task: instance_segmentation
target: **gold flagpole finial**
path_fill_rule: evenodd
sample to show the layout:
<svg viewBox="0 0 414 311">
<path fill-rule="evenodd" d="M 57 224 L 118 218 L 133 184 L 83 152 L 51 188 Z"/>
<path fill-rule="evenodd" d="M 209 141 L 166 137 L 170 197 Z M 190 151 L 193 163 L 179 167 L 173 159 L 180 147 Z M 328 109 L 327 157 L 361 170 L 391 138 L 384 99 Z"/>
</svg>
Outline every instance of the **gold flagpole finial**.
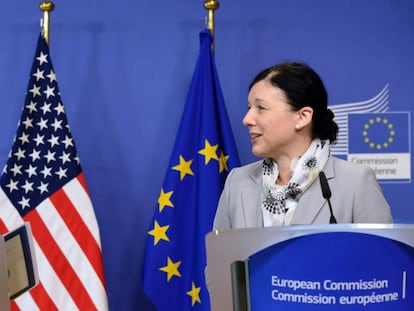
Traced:
<svg viewBox="0 0 414 311">
<path fill-rule="evenodd" d="M 214 25 L 214 11 L 219 8 L 219 4 L 218 1 L 214 0 L 205 0 L 204 2 L 204 6 L 208 11 L 208 17 L 207 26 L 211 33 L 213 40 L 212 47 L 213 52 L 214 50 L 214 30 L 215 32 Z"/>
<path fill-rule="evenodd" d="M 208 11 L 208 21 L 207 26 L 208 28 L 211 32 L 214 38 L 214 11 L 219 8 L 219 4 L 218 1 L 214 0 L 205 0 L 204 2 L 204 6 Z"/>
<path fill-rule="evenodd" d="M 50 23 L 49 12 L 53 10 L 54 8 L 54 3 L 50 1 L 44 1 L 40 3 L 40 9 L 44 12 L 43 17 L 41 24 L 42 28 L 42 33 L 44 38 L 47 44 L 48 43 L 49 45 L 49 36 L 50 32 L 49 29 Z"/>
</svg>

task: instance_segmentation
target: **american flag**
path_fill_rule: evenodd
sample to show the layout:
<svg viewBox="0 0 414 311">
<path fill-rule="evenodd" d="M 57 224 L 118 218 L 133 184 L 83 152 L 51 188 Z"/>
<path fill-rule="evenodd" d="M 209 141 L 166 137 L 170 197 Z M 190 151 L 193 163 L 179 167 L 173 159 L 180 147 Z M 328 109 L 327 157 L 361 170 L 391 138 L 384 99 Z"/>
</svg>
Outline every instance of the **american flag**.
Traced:
<svg viewBox="0 0 414 311">
<path fill-rule="evenodd" d="M 23 110 L 15 138 L 0 180 L 0 229 L 3 233 L 14 229 L 26 222 L 31 223 L 39 277 L 39 284 L 27 293 L 23 294 L 11 303 L 12 310 L 108 310 L 103 269 L 99 230 L 85 180 L 60 95 L 47 44 L 41 34 L 38 41 Z"/>
</svg>

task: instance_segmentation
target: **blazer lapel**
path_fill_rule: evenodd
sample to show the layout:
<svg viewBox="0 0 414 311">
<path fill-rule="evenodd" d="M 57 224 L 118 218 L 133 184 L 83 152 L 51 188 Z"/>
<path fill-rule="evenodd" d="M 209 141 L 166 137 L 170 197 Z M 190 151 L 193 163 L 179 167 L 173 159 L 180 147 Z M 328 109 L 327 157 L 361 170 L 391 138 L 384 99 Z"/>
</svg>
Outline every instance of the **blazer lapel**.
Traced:
<svg viewBox="0 0 414 311">
<path fill-rule="evenodd" d="M 313 183 L 305 192 L 300 199 L 296 210 L 292 218 L 291 224 L 313 224 L 316 218 L 326 201 L 322 196 L 321 187 L 319 179 L 316 179 Z M 328 180 L 334 177 L 333 160 L 330 156 L 323 170 Z"/>
<path fill-rule="evenodd" d="M 249 174 L 249 182 L 251 183 L 242 193 L 242 208 L 244 215 L 245 227 L 263 227 L 263 220 L 261 208 L 262 201 L 264 200 L 264 196 L 262 186 L 262 163 L 260 160 L 260 164 L 254 167 L 254 168 Z"/>
</svg>

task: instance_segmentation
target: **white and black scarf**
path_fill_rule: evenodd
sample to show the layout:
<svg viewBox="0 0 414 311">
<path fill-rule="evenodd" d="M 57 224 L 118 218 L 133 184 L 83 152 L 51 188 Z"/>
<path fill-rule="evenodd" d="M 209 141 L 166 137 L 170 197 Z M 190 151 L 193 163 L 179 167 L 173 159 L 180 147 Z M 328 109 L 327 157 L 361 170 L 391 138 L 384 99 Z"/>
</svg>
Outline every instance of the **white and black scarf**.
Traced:
<svg viewBox="0 0 414 311">
<path fill-rule="evenodd" d="M 330 148 L 329 141 L 322 141 L 319 139 L 314 139 L 305 153 L 300 157 L 292 161 L 291 168 L 293 174 L 287 185 L 276 187 L 276 181 L 279 174 L 278 165 L 273 159 L 269 158 L 264 159 L 263 164 L 263 186 L 265 198 L 261 206 L 270 213 L 280 215 L 285 213 L 286 205 L 286 199 L 289 198 L 297 202 L 301 196 L 314 181 L 327 162 L 330 152 Z"/>
</svg>

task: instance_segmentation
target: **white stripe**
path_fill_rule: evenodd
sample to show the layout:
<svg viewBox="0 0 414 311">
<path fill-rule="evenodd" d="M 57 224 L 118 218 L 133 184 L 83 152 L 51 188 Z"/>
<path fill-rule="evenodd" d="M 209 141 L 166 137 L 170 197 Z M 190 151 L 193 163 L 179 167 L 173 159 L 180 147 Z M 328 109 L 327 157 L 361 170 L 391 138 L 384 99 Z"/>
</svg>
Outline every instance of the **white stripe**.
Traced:
<svg viewBox="0 0 414 311">
<path fill-rule="evenodd" d="M 21 310 L 28 310 L 33 311 L 40 310 L 40 307 L 38 306 L 29 291 L 25 293 L 15 299 L 14 301 L 18 306 Z"/>
<path fill-rule="evenodd" d="M 63 310 L 67 306 L 76 311 L 77 307 L 74 303 L 70 296 L 50 265 L 43 253 L 39 247 L 38 243 L 34 240 L 34 244 L 38 265 L 38 269 L 39 277 L 46 292 L 59 310 Z M 16 301 L 22 310 L 32 310 L 33 306 L 36 305 L 34 301 L 26 298 L 27 294 L 25 294 L 20 297 L 16 299 Z"/>
<path fill-rule="evenodd" d="M 76 310 L 78 309 L 72 298 L 69 293 L 66 289 L 58 276 L 55 272 L 42 251 L 39 246 L 36 239 L 34 243 L 38 265 L 39 278 L 43 286 L 53 302 L 56 306 L 58 310 Z M 29 304 L 21 310 L 31 310 Z"/>
<path fill-rule="evenodd" d="M 63 189 L 78 212 L 84 223 L 87 224 L 90 231 L 100 248 L 101 246 L 100 239 L 99 230 L 97 222 L 91 200 L 87 192 L 86 192 L 77 178 L 74 178 L 63 187 Z"/>
<path fill-rule="evenodd" d="M 45 223 L 48 229 L 61 250 L 71 265 L 73 269 L 77 274 L 98 310 L 105 310 L 106 304 L 105 295 L 105 289 L 89 260 L 85 255 L 65 223 L 49 199 L 46 199 L 36 208 L 40 216 Z"/>
<path fill-rule="evenodd" d="M 370 107 L 375 111 L 375 107 L 382 106 L 384 106 L 384 101 L 386 104 L 388 110 L 388 100 L 389 102 L 388 93 L 388 85 L 386 85 L 377 95 L 372 98 L 365 101 L 349 103 L 343 104 L 329 105 L 329 107 L 335 114 L 336 116 L 336 112 L 341 113 L 339 112 L 346 111 L 355 111 L 360 112 L 360 109 L 366 109 Z"/>
<path fill-rule="evenodd" d="M 7 227 L 9 231 L 11 231 L 21 226 L 24 222 L 20 215 L 16 209 L 9 200 L 7 196 L 4 192 L 2 188 L 0 186 L 0 216 L 2 220 Z"/>
<path fill-rule="evenodd" d="M 0 216 L 2 220 L 6 226 L 9 232 L 21 226 L 24 222 L 20 215 L 15 208 L 11 203 L 1 187 L 0 188 Z M 30 306 L 30 310 L 41 310 L 37 306 L 35 302 L 29 292 L 26 292 L 15 299 L 14 302 L 18 305 L 20 309 L 25 310 L 25 306 Z M 35 252 L 37 254 L 36 249 Z"/>
<path fill-rule="evenodd" d="M 39 279 L 48 294 L 60 310 L 61 309 L 65 309 L 66 306 L 72 306 L 73 302 L 62 284 L 49 264 L 46 258 L 40 248 L 34 236 L 33 238 Z M 17 211 L 8 199 L 0 186 L 0 210 L 2 219 L 10 231 L 10 228 L 16 228 L 23 224 L 24 222 Z M 29 292 L 22 295 L 15 300 L 20 309 L 25 310 L 34 310 L 36 303 Z M 74 307 L 76 310 L 76 305 Z"/>
<path fill-rule="evenodd" d="M 34 246 L 36 255 L 39 277 L 46 291 L 59 309 L 76 310 L 77 308 L 74 302 L 64 286 L 50 265 L 35 239 L 34 240 Z M 99 278 L 97 276 L 86 257 L 84 256 L 79 247 L 77 247 L 83 257 L 82 261 L 87 263 L 89 267 L 86 271 L 82 269 L 84 275 L 80 277 L 93 300 L 99 310 L 107 310 L 106 293 Z M 0 216 L 7 227 L 9 231 L 23 225 L 21 224 L 25 223 L 0 186 Z M 46 213 L 46 217 L 40 212 L 46 209 L 56 212 L 51 202 L 47 199 L 36 209 L 45 222 L 47 227 L 52 228 L 59 219 L 59 224 L 51 233 L 55 238 L 60 236 L 62 227 L 68 232 L 66 225 L 63 222 L 59 215 L 52 217 Z M 32 310 L 36 304 L 30 294 L 26 293 L 15 300 L 19 307 L 23 310 Z M 57 240 L 58 245 L 62 248 L 64 253 L 68 254 L 68 248 L 70 244 L 66 244 L 66 252 L 62 246 L 62 243 L 65 244 L 65 238 Z M 72 263 L 72 260 L 68 259 L 71 263 L 75 271 L 79 272 L 80 270 L 77 265 Z M 72 241 L 72 245 L 77 245 L 72 236 L 69 231 L 70 238 Z M 82 216 L 84 211 L 78 211 Z M 81 202 L 78 198 L 75 202 Z M 83 281 L 86 277 L 87 282 Z M 87 201 L 90 201 L 87 195 Z M 43 207 L 44 204 L 47 208 Z"/>
</svg>

